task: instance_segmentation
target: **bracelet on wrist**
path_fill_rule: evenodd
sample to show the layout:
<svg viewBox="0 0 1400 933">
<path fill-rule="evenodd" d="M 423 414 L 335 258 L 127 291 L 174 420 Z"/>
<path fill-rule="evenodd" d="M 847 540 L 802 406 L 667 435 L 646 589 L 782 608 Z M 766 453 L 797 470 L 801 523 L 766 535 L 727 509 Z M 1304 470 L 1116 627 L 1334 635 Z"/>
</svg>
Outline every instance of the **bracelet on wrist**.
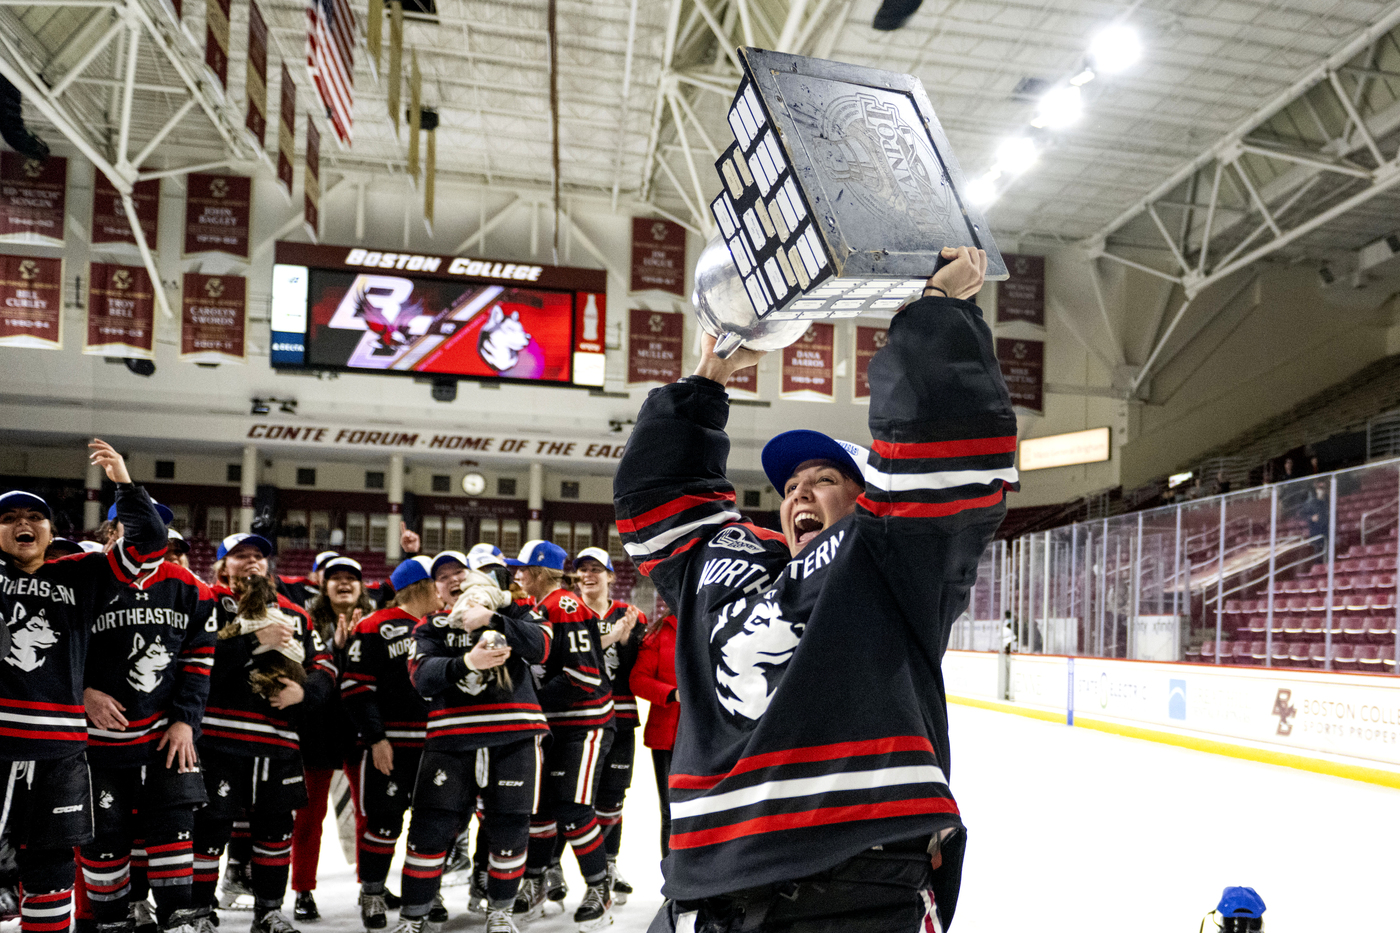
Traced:
<svg viewBox="0 0 1400 933">
<path fill-rule="evenodd" d="M 946 290 L 941 287 L 933 285 L 926 285 L 923 291 L 923 296 L 928 296 L 930 291 L 936 291 L 942 294 L 943 297 L 951 297 Z"/>
</svg>

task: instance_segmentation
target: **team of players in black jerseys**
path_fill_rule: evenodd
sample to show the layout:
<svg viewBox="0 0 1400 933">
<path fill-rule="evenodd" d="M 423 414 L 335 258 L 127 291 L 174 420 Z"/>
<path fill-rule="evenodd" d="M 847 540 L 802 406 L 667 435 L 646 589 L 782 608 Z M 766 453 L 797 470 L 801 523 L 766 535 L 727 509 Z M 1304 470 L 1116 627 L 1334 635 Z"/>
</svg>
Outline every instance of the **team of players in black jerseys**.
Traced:
<svg viewBox="0 0 1400 933">
<path fill-rule="evenodd" d="M 357 858 L 365 930 L 386 930 L 390 905 L 401 909 L 396 933 L 432 933 L 447 919 L 438 890 L 444 870 L 461 866 L 471 874 L 470 910 L 485 914 L 487 931 L 505 933 L 568 897 L 559 858 L 571 844 L 587 886 L 574 918 L 582 931 L 604 928 L 631 888 L 617 870 L 623 800 L 630 781 L 638 707 L 627 686 L 646 620 L 635 608 L 609 599 L 613 568 L 607 551 L 588 547 L 573 558 L 579 590 L 565 589 L 568 554 L 548 541 L 530 541 L 515 560 L 491 545 L 404 560 L 391 575 L 392 605 L 372 612 L 357 561 L 323 552 L 310 578 L 275 578 L 270 570 L 271 543 L 256 534 L 233 534 L 220 543 L 211 586 L 189 573 L 182 539 L 165 529 L 172 514 L 131 483 L 120 454 L 96 440 L 92 457 L 118 486 L 103 551 L 52 552 L 51 510 L 42 498 L 19 490 L 0 496 L 0 764 L 5 769 L 0 825 L 19 852 L 22 933 L 67 933 L 78 889 L 80 927 L 95 933 L 131 933 L 149 925 L 180 933 L 214 933 L 217 908 L 251 895 L 254 933 L 294 933 L 282 907 L 293 857 L 294 813 L 308 809 L 312 746 L 332 708 L 354 728 L 358 750 L 344 766 L 357 802 Z M 391 859 L 410 809 L 400 899 L 386 889 Z M 477 823 L 475 853 L 466 842 Z M 219 864 L 229 858 L 220 892 Z"/>
</svg>

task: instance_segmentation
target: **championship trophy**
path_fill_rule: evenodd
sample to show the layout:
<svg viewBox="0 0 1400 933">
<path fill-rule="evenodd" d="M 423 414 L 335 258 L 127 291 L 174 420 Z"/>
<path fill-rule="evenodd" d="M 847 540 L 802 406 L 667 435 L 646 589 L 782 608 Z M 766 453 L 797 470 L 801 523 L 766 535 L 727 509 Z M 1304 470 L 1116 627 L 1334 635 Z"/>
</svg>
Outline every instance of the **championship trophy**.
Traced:
<svg viewBox="0 0 1400 933">
<path fill-rule="evenodd" d="M 746 73 L 727 115 L 735 140 L 716 163 L 724 190 L 709 206 L 721 232 L 699 256 L 692 300 L 703 328 L 717 339 L 715 354 L 728 358 L 740 345 L 765 351 L 786 347 L 801 337 L 811 321 L 893 311 L 920 294 L 926 279 L 939 267 L 942 248 L 967 246 L 987 251 L 987 280 L 1008 279 L 1007 269 L 982 213 L 964 198 L 965 180 L 918 77 L 752 48 L 738 50 Z"/>
</svg>

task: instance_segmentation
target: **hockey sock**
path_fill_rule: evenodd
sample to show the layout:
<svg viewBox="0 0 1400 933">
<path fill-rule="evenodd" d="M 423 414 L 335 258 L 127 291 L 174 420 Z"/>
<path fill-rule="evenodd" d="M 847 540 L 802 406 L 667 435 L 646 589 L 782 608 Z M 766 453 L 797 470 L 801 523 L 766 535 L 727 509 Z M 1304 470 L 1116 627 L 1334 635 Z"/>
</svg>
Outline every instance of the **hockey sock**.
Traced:
<svg viewBox="0 0 1400 933">
<path fill-rule="evenodd" d="M 291 812 L 270 813 L 255 813 L 252 822 L 253 845 L 251 874 L 256 906 L 279 910 L 285 897 L 290 866 L 294 816 Z"/>
<path fill-rule="evenodd" d="M 93 918 L 99 923 L 114 923 L 126 920 L 130 898 L 130 844 L 117 837 L 100 839 L 82 847 L 78 858 L 87 899 L 90 903 Z"/>
<path fill-rule="evenodd" d="M 228 857 L 229 863 L 248 867 L 252 858 L 252 839 L 249 819 L 236 819 L 232 825 L 232 832 L 228 845 Z"/>
<path fill-rule="evenodd" d="M 214 906 L 219 878 L 219 861 L 226 847 L 230 847 L 230 840 L 234 827 L 233 821 L 206 815 L 208 807 L 196 811 L 194 819 L 193 904 L 201 908 Z M 234 858 L 230 852 L 230 865 Z"/>
<path fill-rule="evenodd" d="M 163 927 L 174 911 L 193 907 L 193 843 L 194 811 L 185 807 L 152 812 L 146 831 L 147 879 L 155 896 L 157 920 Z"/>
<path fill-rule="evenodd" d="M 359 879 L 365 885 L 376 884 L 382 886 L 387 879 L 395 847 L 402 832 L 404 810 L 390 809 L 383 813 L 377 813 L 366 817 L 365 826 L 359 837 L 357 849 L 357 859 Z"/>
<path fill-rule="evenodd" d="M 620 850 L 623 806 L 620 800 L 614 805 L 603 804 L 596 807 L 596 817 L 604 835 L 606 852 L 608 860 L 615 860 Z"/>
<path fill-rule="evenodd" d="M 74 884 L 76 872 L 73 848 L 35 849 L 22 845 L 17 854 L 21 887 L 23 892 L 21 900 L 21 933 L 66 933 L 70 927 Z"/>
<path fill-rule="evenodd" d="M 537 814 L 530 818 L 526 877 L 541 877 L 554 856 L 555 847 L 558 839 L 558 825 L 554 820 Z"/>
<path fill-rule="evenodd" d="M 407 849 L 402 875 L 401 918 L 418 919 L 427 915 L 440 888 L 441 877 L 448 853 L 454 841 L 454 832 L 459 824 L 458 814 L 445 810 L 421 810 L 414 808 L 408 834 Z"/>
<path fill-rule="evenodd" d="M 560 806 L 559 828 L 573 849 L 585 882 L 591 886 L 602 882 L 607 876 L 606 852 L 603 847 L 602 831 L 592 808 L 585 804 L 565 804 Z"/>
<path fill-rule="evenodd" d="M 137 838 L 132 841 L 131 860 L 131 898 L 133 902 L 145 900 L 150 893 L 150 887 L 148 877 L 148 856 L 143 839 Z"/>
<path fill-rule="evenodd" d="M 557 834 L 550 861 L 551 866 L 558 866 L 561 861 L 568 844 L 564 836 Z"/>
<path fill-rule="evenodd" d="M 487 895 L 492 905 L 513 902 L 519 886 L 520 879 L 525 873 L 530 834 L 530 817 L 525 814 L 487 813 L 484 834 L 489 840 Z"/>
</svg>

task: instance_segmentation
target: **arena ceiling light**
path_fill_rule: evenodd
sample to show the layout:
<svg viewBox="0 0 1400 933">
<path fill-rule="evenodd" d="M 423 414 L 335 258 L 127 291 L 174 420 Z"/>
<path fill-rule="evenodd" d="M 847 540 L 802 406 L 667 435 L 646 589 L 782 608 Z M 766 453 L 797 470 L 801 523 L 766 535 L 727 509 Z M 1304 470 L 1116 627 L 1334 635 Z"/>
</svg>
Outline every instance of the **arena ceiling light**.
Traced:
<svg viewBox="0 0 1400 933">
<path fill-rule="evenodd" d="M 1089 50 L 1089 58 L 1096 70 L 1109 74 L 1121 72 L 1131 67 L 1141 58 L 1142 48 L 1137 32 L 1132 27 L 1121 24 L 1115 24 L 1098 33 L 1091 42 Z"/>
<path fill-rule="evenodd" d="M 980 207 L 988 206 L 996 200 L 998 194 L 993 173 L 990 172 L 973 180 L 967 185 L 966 194 L 971 202 Z"/>
<path fill-rule="evenodd" d="M 250 415 L 267 415 L 271 409 L 267 401 L 261 398 L 253 398 L 251 402 Z"/>
<path fill-rule="evenodd" d="M 1037 128 L 1059 129 L 1067 127 L 1078 121 L 1083 115 L 1082 93 L 1079 86 L 1072 84 L 1055 88 L 1043 95 L 1039 103 L 1038 115 L 1031 125 Z"/>
<path fill-rule="evenodd" d="M 996 168 L 1009 175 L 1019 175 L 1033 166 L 1039 157 L 1040 151 L 1035 141 L 1027 136 L 1017 136 L 1005 140 L 998 148 L 996 154 Z"/>
</svg>

